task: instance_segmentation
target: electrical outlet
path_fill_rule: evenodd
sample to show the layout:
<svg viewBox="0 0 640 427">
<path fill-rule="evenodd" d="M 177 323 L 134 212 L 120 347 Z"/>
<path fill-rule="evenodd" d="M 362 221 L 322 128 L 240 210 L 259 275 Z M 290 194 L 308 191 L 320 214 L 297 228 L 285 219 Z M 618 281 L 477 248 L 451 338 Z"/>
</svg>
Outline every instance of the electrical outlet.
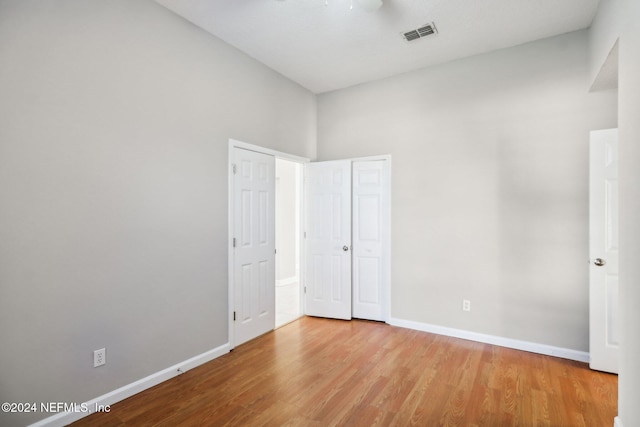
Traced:
<svg viewBox="0 0 640 427">
<path fill-rule="evenodd" d="M 462 310 L 466 312 L 470 312 L 471 310 L 471 304 L 470 300 L 463 299 L 462 302 Z"/>
<path fill-rule="evenodd" d="M 106 364 L 106 350 L 107 349 L 103 348 L 102 349 L 96 350 L 93 352 L 94 360 L 94 367 L 102 366 L 102 365 Z"/>
</svg>

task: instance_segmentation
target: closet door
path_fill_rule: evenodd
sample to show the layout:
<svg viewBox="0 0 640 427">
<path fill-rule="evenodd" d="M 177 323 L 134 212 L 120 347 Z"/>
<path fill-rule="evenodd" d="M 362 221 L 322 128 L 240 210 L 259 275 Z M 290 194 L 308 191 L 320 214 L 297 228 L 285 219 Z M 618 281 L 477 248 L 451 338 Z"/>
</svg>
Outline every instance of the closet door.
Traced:
<svg viewBox="0 0 640 427">
<path fill-rule="evenodd" d="M 320 162 L 307 164 L 305 170 L 305 244 L 306 250 L 305 289 L 305 315 L 343 319 L 351 319 L 351 168 L 351 160 L 340 161 Z"/>
<path fill-rule="evenodd" d="M 352 265 L 353 273 L 353 317 L 356 318 L 381 321 L 386 319 L 384 300 L 385 284 L 388 279 L 389 274 L 386 261 L 389 247 L 388 224 L 389 201 L 388 192 L 388 170 L 385 159 L 375 161 L 353 161 L 353 183 L 352 187 L 353 199 L 352 211 L 353 243 Z"/>
<path fill-rule="evenodd" d="M 344 319 L 356 318 L 383 321 L 388 320 L 388 309 L 390 282 L 390 158 L 376 159 L 354 159 L 306 164 L 305 173 L 305 263 L 304 268 L 305 314 L 314 316 Z"/>
</svg>

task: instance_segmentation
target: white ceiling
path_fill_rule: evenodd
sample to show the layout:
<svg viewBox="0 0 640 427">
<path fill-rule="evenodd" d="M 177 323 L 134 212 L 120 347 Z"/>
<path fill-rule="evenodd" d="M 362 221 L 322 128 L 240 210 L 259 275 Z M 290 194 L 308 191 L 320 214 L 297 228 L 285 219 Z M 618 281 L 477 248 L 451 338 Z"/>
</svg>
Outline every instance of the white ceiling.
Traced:
<svg viewBox="0 0 640 427">
<path fill-rule="evenodd" d="M 383 6 L 375 12 L 367 12 L 358 6 L 358 1 L 341 0 L 155 0 L 171 10 L 315 93 L 330 91 L 469 56 L 589 27 L 594 17 L 600 0 L 384 0 Z M 400 34 L 433 21 L 439 34 L 407 43 Z"/>
</svg>

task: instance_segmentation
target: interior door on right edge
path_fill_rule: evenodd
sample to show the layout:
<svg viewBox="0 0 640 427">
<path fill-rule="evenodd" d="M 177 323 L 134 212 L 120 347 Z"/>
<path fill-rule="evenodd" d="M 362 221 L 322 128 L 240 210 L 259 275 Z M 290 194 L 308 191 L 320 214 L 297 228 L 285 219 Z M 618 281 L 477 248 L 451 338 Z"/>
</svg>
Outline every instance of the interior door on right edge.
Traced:
<svg viewBox="0 0 640 427">
<path fill-rule="evenodd" d="M 343 319 L 351 319 L 352 290 L 351 285 L 351 160 L 346 160 L 310 163 L 305 166 L 305 229 L 306 264 L 305 285 L 305 315 Z"/>
<path fill-rule="evenodd" d="M 618 281 L 618 253 L 619 249 L 618 228 L 618 129 L 591 131 L 590 151 L 589 220 L 590 270 L 589 274 L 590 290 L 590 367 L 596 370 L 617 373 L 618 367 L 620 317 L 619 310 Z"/>
</svg>

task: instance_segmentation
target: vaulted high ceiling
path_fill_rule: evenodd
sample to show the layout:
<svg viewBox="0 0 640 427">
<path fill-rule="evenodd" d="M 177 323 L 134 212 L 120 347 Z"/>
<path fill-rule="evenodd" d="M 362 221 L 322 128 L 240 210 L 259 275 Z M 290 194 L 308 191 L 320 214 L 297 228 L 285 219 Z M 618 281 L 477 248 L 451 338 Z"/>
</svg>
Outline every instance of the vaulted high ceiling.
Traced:
<svg viewBox="0 0 640 427">
<path fill-rule="evenodd" d="M 359 6 L 359 0 L 155 0 L 161 4 L 219 38 L 315 93 L 330 91 L 497 49 L 508 47 L 589 27 L 595 15 L 599 0 L 384 0 L 382 8 L 369 13 Z M 437 33 L 408 43 L 401 34 L 432 22 L 436 25 Z"/>
</svg>

